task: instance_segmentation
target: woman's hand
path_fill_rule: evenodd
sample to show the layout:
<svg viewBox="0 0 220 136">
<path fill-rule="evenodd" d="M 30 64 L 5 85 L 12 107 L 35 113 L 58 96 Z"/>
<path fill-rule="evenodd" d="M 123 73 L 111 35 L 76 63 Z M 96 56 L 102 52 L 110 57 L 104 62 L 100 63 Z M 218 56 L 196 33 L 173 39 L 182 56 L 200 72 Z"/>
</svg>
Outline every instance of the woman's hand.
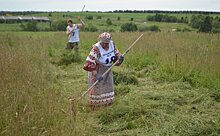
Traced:
<svg viewBox="0 0 220 136">
<path fill-rule="evenodd" d="M 124 58 L 121 54 L 118 59 L 120 64 L 124 61 Z"/>
<path fill-rule="evenodd" d="M 83 69 L 87 71 L 92 71 L 90 72 L 95 71 L 96 71 L 96 64 L 95 64 L 92 62 L 88 61 L 84 64 Z"/>
</svg>

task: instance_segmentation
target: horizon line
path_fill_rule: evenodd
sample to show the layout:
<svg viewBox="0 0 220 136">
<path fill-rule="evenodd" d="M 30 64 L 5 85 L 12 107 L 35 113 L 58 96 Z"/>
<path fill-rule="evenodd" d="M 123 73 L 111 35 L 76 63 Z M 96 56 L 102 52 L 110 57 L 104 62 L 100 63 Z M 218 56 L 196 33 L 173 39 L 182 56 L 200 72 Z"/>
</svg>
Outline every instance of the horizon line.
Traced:
<svg viewBox="0 0 220 136">
<path fill-rule="evenodd" d="M 108 10 L 104 11 L 98 10 L 86 10 L 83 12 L 107 12 L 122 11 L 143 11 L 141 12 L 146 11 L 161 11 L 176 12 L 220 12 L 220 10 L 167 10 L 163 9 L 159 10 L 160 9 L 146 10 L 134 10 L 124 9 L 121 9 L 117 10 Z M 78 11 L 62 10 L 0 10 L 0 12 L 80 12 L 82 11 Z"/>
</svg>

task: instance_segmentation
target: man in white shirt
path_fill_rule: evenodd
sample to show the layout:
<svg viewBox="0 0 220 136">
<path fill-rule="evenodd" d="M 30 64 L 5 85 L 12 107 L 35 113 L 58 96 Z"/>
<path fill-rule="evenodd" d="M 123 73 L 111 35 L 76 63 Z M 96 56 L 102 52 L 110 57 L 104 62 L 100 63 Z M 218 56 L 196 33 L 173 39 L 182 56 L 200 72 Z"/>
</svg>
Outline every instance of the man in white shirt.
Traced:
<svg viewBox="0 0 220 136">
<path fill-rule="evenodd" d="M 81 18 L 79 16 L 78 19 L 79 19 L 81 23 L 79 24 L 73 24 L 73 22 L 70 18 L 68 21 L 68 25 L 66 29 L 66 33 L 68 37 L 68 41 L 66 49 L 73 49 L 73 47 L 76 51 L 78 48 L 78 42 L 80 41 L 79 34 L 79 30 L 80 26 L 81 28 L 85 26 L 85 24 Z"/>
</svg>

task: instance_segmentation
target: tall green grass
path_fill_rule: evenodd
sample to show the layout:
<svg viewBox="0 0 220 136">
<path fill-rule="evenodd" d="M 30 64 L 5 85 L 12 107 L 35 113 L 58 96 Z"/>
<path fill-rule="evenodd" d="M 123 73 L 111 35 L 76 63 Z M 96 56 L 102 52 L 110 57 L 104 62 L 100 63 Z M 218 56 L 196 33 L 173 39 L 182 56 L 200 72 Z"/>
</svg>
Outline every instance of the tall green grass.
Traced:
<svg viewBox="0 0 220 136">
<path fill-rule="evenodd" d="M 42 42 L 42 40 L 45 40 L 44 37 L 35 36 L 31 38 L 28 36 L 21 36 L 17 34 L 11 33 L 1 33 L 0 54 L 0 82 L 0 106 L 1 110 L 0 115 L 0 135 L 55 135 L 68 134 L 64 131 L 68 128 L 66 116 L 62 111 L 62 109 L 66 110 L 65 107 L 65 100 L 60 94 L 61 89 L 54 84 L 54 68 L 49 64 L 48 57 L 47 47 L 46 42 Z"/>
<path fill-rule="evenodd" d="M 126 65 L 135 67 L 138 70 L 147 69 L 150 75 L 156 78 L 161 79 L 165 81 L 176 81 L 178 80 L 190 82 L 194 86 L 202 86 L 211 88 L 215 89 L 219 89 L 220 85 L 220 78 L 219 46 L 220 40 L 219 35 L 215 35 L 194 33 L 146 33 L 143 39 L 139 43 L 131 52 L 128 56 L 126 60 Z M 133 34 L 132 38 L 136 36 L 139 34 Z M 122 43 L 125 42 L 125 36 Z"/>
</svg>

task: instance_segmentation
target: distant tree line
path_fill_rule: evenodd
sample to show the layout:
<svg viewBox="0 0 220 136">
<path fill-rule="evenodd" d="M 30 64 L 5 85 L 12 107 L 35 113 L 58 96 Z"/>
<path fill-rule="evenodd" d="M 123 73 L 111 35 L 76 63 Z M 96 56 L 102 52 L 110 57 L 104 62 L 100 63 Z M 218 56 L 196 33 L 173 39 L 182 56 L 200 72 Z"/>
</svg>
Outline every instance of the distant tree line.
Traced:
<svg viewBox="0 0 220 136">
<path fill-rule="evenodd" d="M 207 15 L 200 15 L 202 14 L 196 15 L 192 15 L 191 19 L 188 19 L 186 15 L 186 17 L 177 18 L 176 16 L 173 16 L 165 14 L 154 14 L 156 15 L 151 15 L 146 17 L 146 20 L 149 21 L 163 22 L 180 23 L 185 23 L 189 24 L 192 28 L 198 29 L 199 32 L 211 32 L 215 33 L 220 32 L 220 18 L 218 16 L 214 17 Z"/>
<path fill-rule="evenodd" d="M 188 23 L 188 17 L 187 16 L 185 17 L 177 18 L 176 16 L 172 16 L 167 14 L 158 14 L 154 15 L 151 15 L 147 16 L 146 20 L 149 21 L 164 22 L 168 22 L 177 23 L 175 22 L 182 23 Z"/>
<path fill-rule="evenodd" d="M 108 11 L 106 12 L 121 13 L 165 13 L 172 14 L 170 13 L 177 14 L 183 14 L 181 13 L 188 14 L 220 14 L 220 12 L 214 11 L 171 11 L 155 10 L 116 10 L 112 11 Z"/>
<path fill-rule="evenodd" d="M 96 12 L 103 13 L 107 12 L 110 13 L 162 13 L 173 14 L 171 13 L 176 14 L 183 14 L 181 13 L 188 14 L 207 14 L 205 15 L 210 14 L 220 14 L 220 12 L 214 11 L 170 11 L 166 10 L 168 11 L 160 10 L 115 10 L 113 11 L 98 11 Z M 0 16 L 3 16 L 7 14 L 18 15 L 28 15 L 44 13 L 55 13 L 59 11 L 50 12 L 52 11 L 45 12 L 41 11 L 0 11 Z M 93 11 L 85 11 L 88 12 L 95 12 Z M 72 12 L 68 11 L 66 12 L 70 12 L 70 13 Z"/>
</svg>

